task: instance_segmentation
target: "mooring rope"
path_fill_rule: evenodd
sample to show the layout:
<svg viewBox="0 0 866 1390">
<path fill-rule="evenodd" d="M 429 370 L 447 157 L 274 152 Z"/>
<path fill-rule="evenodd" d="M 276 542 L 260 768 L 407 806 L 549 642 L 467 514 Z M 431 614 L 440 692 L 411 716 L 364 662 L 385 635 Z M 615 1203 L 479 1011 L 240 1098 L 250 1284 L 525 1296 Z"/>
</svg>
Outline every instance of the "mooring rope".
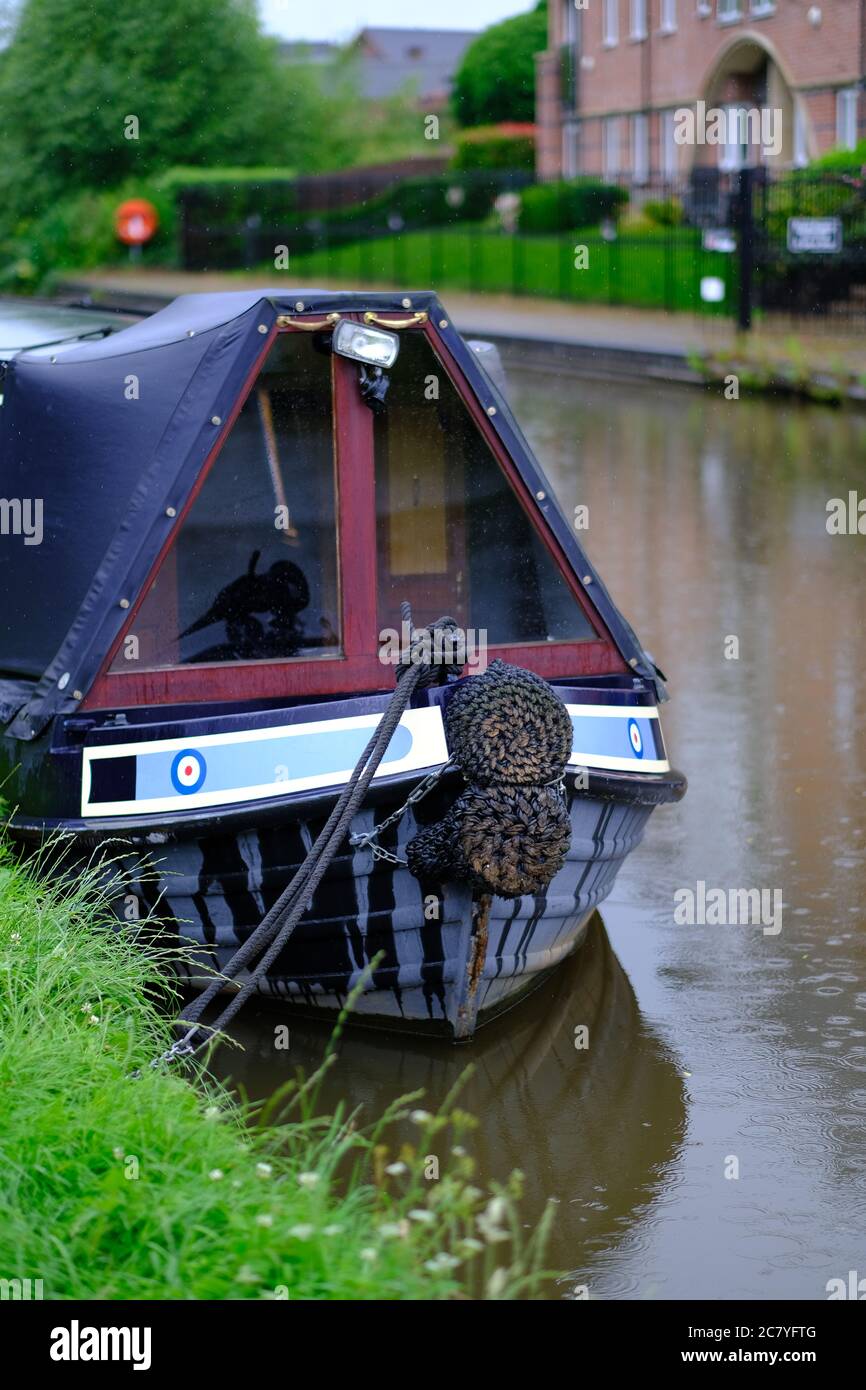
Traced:
<svg viewBox="0 0 866 1390">
<path fill-rule="evenodd" d="M 240 947 L 210 984 L 182 1010 L 176 1026 L 189 1025 L 183 1037 L 152 1062 L 152 1066 L 195 1054 L 220 1032 L 224 1032 L 292 935 L 344 839 L 415 689 L 422 683 L 429 683 L 441 670 L 457 663 L 456 649 L 442 651 L 435 662 L 429 658 L 433 643 L 423 641 L 425 633 L 432 637 L 437 629 L 456 629 L 455 620 L 445 617 L 414 633 L 408 663 L 397 667 L 397 684 L 387 708 L 306 859 L 250 937 Z M 240 988 L 212 1024 L 201 1024 L 201 1014 L 223 989 L 227 978 L 231 980 L 260 953 L 264 952 Z M 401 604 L 401 617 L 412 632 L 409 604 Z"/>
</svg>

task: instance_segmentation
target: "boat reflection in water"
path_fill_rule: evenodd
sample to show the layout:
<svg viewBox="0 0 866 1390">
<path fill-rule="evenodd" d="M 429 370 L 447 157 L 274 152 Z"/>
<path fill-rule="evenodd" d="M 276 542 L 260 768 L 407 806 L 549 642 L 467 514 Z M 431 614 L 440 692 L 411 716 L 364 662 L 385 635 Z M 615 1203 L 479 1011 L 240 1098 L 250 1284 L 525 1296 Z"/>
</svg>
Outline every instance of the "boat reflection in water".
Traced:
<svg viewBox="0 0 866 1390">
<path fill-rule="evenodd" d="M 592 1298 L 597 1274 L 609 1296 L 609 1267 L 623 1238 L 638 1239 L 675 1167 L 685 1131 L 685 1100 L 680 1070 L 663 1043 L 642 1018 L 632 986 L 615 955 L 600 917 L 594 914 L 584 946 L 520 1006 L 480 1031 L 471 1053 L 472 1069 L 458 1102 L 480 1120 L 467 1145 L 476 1159 L 479 1184 L 503 1180 L 516 1168 L 525 1175 L 524 1219 L 534 1224 L 551 1196 L 558 1204 L 547 1254 L 547 1267 L 574 1271 L 560 1288 L 566 1298 L 585 1285 Z M 423 1088 L 425 1107 L 435 1108 L 466 1069 L 468 1054 L 437 1040 L 350 1027 L 341 1041 L 338 1063 L 325 1076 L 320 1104 L 326 1109 L 345 1099 L 371 1121 L 399 1096 Z M 214 1059 L 216 1072 L 251 1098 L 265 1098 L 300 1068 L 307 1074 L 320 1064 L 329 1028 L 303 1019 L 275 1000 L 252 1005 L 233 1025 L 232 1034 L 243 1049 L 223 1048 Z M 290 1047 L 276 1048 L 277 1031 L 289 1027 Z M 636 1296 L 653 1293 L 647 1289 L 614 1290 Z M 415 1127 L 405 1138 L 417 1144 Z"/>
</svg>

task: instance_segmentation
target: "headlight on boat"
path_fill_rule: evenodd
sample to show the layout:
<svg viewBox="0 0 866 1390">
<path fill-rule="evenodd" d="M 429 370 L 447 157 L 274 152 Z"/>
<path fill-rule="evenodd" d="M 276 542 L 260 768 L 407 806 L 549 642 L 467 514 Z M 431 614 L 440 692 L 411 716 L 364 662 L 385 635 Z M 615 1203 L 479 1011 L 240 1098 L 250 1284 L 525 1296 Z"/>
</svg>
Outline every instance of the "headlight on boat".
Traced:
<svg viewBox="0 0 866 1390">
<path fill-rule="evenodd" d="M 399 347 L 399 340 L 396 335 L 380 330 L 360 325 L 343 318 L 334 330 L 332 345 L 333 350 L 340 355 L 366 363 L 384 368 L 391 367 L 397 358 Z"/>
</svg>

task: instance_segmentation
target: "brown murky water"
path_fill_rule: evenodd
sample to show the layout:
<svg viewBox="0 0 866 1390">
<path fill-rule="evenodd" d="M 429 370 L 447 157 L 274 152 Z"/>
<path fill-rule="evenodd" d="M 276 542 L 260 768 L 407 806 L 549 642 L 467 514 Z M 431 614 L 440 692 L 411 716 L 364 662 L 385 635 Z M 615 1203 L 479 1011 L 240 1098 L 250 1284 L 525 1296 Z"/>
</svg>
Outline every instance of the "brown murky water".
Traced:
<svg viewBox="0 0 866 1390">
<path fill-rule="evenodd" d="M 515 1166 L 525 1172 L 527 1221 L 551 1195 L 558 1202 L 549 1263 L 572 1272 L 560 1292 L 584 1284 L 598 1298 L 822 1299 L 828 1279 L 866 1273 L 866 537 L 827 535 L 826 500 L 866 489 L 866 416 L 764 400 L 732 402 L 682 388 L 599 383 L 521 369 L 514 355 L 507 363 L 514 407 L 567 512 L 589 505 L 586 545 L 615 597 L 667 675 L 672 698 L 662 715 L 671 758 L 690 778 L 686 800 L 654 813 L 643 845 L 628 860 L 584 950 L 528 1002 L 483 1033 L 469 1050 L 358 1033 L 347 1035 L 328 1086 L 374 1113 L 396 1096 L 421 1085 L 435 1104 L 471 1058 L 477 1066 L 461 1101 L 482 1120 L 473 1143 L 482 1176 L 504 1177 Z M 273 1051 L 274 1010 L 262 1008 L 238 1025 L 247 1052 L 223 1057 L 226 1070 L 257 1096 L 320 1057 L 326 1034 L 315 1024 L 293 1023 L 291 1051 Z M 701 880 L 710 888 L 780 890 L 782 931 L 770 936 L 758 925 L 677 925 L 674 893 Z M 575 1049 L 575 1028 L 589 1025 L 589 1050 Z M 739 638 L 739 659 L 725 659 L 726 637 Z"/>
</svg>

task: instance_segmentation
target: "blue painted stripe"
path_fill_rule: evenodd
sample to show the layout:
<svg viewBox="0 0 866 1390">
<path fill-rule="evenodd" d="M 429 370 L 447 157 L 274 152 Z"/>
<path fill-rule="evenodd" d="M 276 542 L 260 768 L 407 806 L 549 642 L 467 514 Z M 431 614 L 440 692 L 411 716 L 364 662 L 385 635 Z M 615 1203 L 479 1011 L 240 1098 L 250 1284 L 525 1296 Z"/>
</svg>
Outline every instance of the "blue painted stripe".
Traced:
<svg viewBox="0 0 866 1390">
<path fill-rule="evenodd" d="M 354 767 L 374 731 L 370 728 L 342 729 L 207 747 L 206 776 L 195 787 L 196 791 L 219 792 L 344 772 Z M 176 796 L 179 790 L 172 777 L 172 769 L 177 757 L 173 751 L 155 751 L 136 755 L 136 799 L 143 800 Z M 383 758 L 384 764 L 407 757 L 414 743 L 411 732 L 402 725 L 396 729 Z M 195 744 L 190 743 L 190 751 L 196 753 Z"/>
</svg>

